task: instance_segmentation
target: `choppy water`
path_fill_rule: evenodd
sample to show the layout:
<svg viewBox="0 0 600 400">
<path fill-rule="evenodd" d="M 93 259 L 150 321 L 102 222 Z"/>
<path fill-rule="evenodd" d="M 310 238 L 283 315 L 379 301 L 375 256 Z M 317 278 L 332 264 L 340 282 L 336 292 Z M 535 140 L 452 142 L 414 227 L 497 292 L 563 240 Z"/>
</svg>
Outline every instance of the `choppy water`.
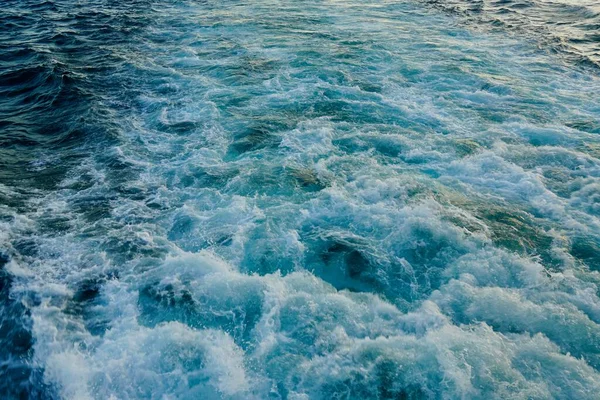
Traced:
<svg viewBox="0 0 600 400">
<path fill-rule="evenodd" d="M 596 399 L 600 389 L 600 103 L 599 55 L 600 7 L 595 1 L 297 1 L 3 0 L 0 6 L 0 388 L 1 398 L 40 399 Z"/>
</svg>

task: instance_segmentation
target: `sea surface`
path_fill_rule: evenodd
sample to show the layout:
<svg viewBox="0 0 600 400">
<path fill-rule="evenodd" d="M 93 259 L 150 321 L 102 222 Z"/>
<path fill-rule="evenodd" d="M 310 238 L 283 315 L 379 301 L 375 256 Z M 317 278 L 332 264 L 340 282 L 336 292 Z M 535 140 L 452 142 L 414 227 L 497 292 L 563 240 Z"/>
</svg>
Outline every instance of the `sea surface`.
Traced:
<svg viewBox="0 0 600 400">
<path fill-rule="evenodd" d="M 595 0 L 279 0 L 0 0 L 0 399 L 163 399 L 398 399 L 598 399 L 600 386 L 600 2 Z"/>
</svg>

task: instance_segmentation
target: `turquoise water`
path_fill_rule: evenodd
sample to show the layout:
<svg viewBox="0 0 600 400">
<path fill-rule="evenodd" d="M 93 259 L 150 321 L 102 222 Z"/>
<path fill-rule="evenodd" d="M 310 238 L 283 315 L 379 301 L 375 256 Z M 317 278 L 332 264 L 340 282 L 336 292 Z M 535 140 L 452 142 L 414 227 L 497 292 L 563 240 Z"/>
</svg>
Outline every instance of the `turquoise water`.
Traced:
<svg viewBox="0 0 600 400">
<path fill-rule="evenodd" d="M 0 298 L 3 312 L 1 369 L 7 398 L 119 399 L 596 399 L 600 388 L 600 83 L 594 52 L 578 45 L 555 45 L 565 30 L 511 29 L 469 12 L 415 1 L 73 1 L 7 2 L 0 21 L 15 34 L 2 33 L 0 187 Z"/>
</svg>

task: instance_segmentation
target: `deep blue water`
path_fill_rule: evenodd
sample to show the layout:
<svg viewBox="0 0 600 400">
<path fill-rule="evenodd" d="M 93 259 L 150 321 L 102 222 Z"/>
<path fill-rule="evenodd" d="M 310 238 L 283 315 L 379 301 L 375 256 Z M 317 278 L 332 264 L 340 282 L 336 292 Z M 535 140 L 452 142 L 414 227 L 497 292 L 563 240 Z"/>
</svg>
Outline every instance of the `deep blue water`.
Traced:
<svg viewBox="0 0 600 400">
<path fill-rule="evenodd" d="M 471 1 L 451 0 L 346 1 L 0 0 L 0 399 L 598 399 L 600 379 L 600 3 L 592 0 Z"/>
</svg>

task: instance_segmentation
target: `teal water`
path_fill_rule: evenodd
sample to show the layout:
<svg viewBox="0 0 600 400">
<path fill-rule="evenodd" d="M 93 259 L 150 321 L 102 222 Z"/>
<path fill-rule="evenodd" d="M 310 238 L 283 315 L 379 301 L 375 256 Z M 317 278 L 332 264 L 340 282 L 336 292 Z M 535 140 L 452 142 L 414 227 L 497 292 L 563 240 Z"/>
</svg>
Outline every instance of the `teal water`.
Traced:
<svg viewBox="0 0 600 400">
<path fill-rule="evenodd" d="M 507 13 L 486 8 L 476 11 L 418 1 L 88 1 L 59 0 L 46 2 L 6 1 L 2 9 L 0 92 L 0 299 L 2 305 L 0 385 L 6 398 L 152 399 L 596 399 L 600 389 L 600 81 L 592 42 L 560 41 L 568 27 L 526 27 L 511 29 Z M 593 4 L 587 9 L 592 26 L 598 18 Z"/>
</svg>

